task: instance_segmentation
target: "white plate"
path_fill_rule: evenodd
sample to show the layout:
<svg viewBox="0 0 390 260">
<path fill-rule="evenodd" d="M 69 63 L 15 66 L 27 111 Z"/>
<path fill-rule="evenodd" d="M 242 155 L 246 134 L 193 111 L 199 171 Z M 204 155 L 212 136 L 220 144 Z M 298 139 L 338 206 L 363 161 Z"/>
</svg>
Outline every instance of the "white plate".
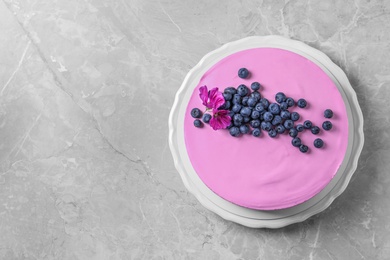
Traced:
<svg viewBox="0 0 390 260">
<path fill-rule="evenodd" d="M 324 210 L 345 190 L 352 176 L 356 169 L 358 160 L 364 143 L 363 124 L 363 116 L 357 100 L 356 94 L 350 84 L 344 72 L 323 53 L 301 42 L 278 36 L 255 36 L 228 43 L 204 56 L 201 60 L 187 75 L 176 95 L 169 119 L 169 143 L 175 165 L 186 187 L 199 201 L 205 207 L 219 215 L 223 218 L 250 227 L 263 228 L 277 228 L 303 221 L 311 216 Z M 228 202 L 214 193 L 203 183 L 194 170 L 187 153 L 184 138 L 184 114 L 191 95 L 203 74 L 218 61 L 227 56 L 239 51 L 261 47 L 268 47 L 284 49 L 298 54 L 312 61 L 322 68 L 338 87 L 346 105 L 349 123 L 349 134 L 348 147 L 344 160 L 337 173 L 328 186 L 311 199 L 301 204 L 287 209 L 267 211 L 250 209 Z"/>
</svg>

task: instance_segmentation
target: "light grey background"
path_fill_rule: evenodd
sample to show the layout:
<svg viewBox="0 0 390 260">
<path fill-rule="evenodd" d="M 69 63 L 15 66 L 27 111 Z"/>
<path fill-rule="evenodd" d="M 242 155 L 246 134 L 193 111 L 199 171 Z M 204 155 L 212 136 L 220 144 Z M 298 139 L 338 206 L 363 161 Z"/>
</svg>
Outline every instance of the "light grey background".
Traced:
<svg viewBox="0 0 390 260">
<path fill-rule="evenodd" d="M 296 1 L 180 1 L 26 0 L 5 0 L 0 2 L 0 259 L 389 259 L 390 251 L 390 141 L 389 137 L 390 91 L 390 2 L 385 0 Z M 175 94 L 186 74 L 205 54 L 228 42 L 252 35 L 277 34 L 302 41 L 324 52 L 346 72 L 357 95 L 364 114 L 366 143 L 356 172 L 348 188 L 328 209 L 304 222 L 276 230 L 247 228 L 224 220 L 205 209 L 186 190 L 173 164 L 168 145 L 168 116 Z"/>
</svg>

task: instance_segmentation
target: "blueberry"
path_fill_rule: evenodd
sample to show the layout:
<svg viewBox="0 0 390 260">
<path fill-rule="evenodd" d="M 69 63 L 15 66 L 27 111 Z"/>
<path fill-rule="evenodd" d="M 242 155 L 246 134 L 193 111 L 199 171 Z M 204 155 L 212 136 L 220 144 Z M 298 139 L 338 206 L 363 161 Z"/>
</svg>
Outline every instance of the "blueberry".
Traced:
<svg viewBox="0 0 390 260">
<path fill-rule="evenodd" d="M 202 111 L 201 113 L 200 109 L 196 108 L 193 108 L 191 111 L 191 116 L 194 118 L 200 118 L 202 115 Z"/>
<path fill-rule="evenodd" d="M 200 128 L 204 125 L 203 124 L 199 119 L 195 119 L 194 122 L 194 126 Z"/>
<path fill-rule="evenodd" d="M 306 122 L 305 120 L 303 124 L 304 128 L 309 129 L 312 127 L 312 122 L 310 120 L 306 120 Z"/>
<path fill-rule="evenodd" d="M 249 75 L 249 71 L 245 68 L 240 68 L 238 72 L 238 75 L 239 77 L 244 79 L 248 77 Z"/>
<path fill-rule="evenodd" d="M 301 145 L 301 139 L 298 137 L 294 137 L 296 138 L 293 138 L 291 142 L 293 146 L 298 147 Z"/>
<path fill-rule="evenodd" d="M 236 94 L 234 94 L 232 101 L 233 104 L 241 104 L 242 100 L 242 97 L 240 95 Z"/>
<path fill-rule="evenodd" d="M 249 129 L 250 130 L 248 126 L 246 125 L 241 125 L 239 129 L 241 130 L 239 131 L 243 134 L 245 134 L 249 133 Z"/>
<path fill-rule="evenodd" d="M 320 128 L 318 126 L 314 126 L 311 128 L 311 132 L 316 135 L 320 132 Z"/>
<path fill-rule="evenodd" d="M 244 117 L 244 118 L 243 122 L 246 123 L 250 122 L 251 120 L 252 119 L 248 116 Z"/>
<path fill-rule="evenodd" d="M 254 107 L 256 104 L 258 100 L 256 98 L 250 97 L 249 98 L 247 102 L 247 105 L 251 107 Z"/>
<path fill-rule="evenodd" d="M 233 120 L 233 125 L 238 127 L 242 125 L 244 123 L 242 122 L 237 120 Z"/>
<path fill-rule="evenodd" d="M 263 104 L 259 103 L 258 102 L 255 106 L 255 110 L 260 111 L 258 112 L 262 112 L 266 110 L 266 109 Z"/>
<path fill-rule="evenodd" d="M 291 128 L 289 131 L 289 135 L 294 138 L 297 137 L 298 133 L 298 132 L 295 128 Z"/>
<path fill-rule="evenodd" d="M 252 131 L 252 135 L 256 137 L 259 137 L 261 133 L 261 130 L 258 128 L 254 128 Z"/>
<path fill-rule="evenodd" d="M 332 123 L 329 121 L 325 121 L 324 123 L 323 121 L 322 127 L 323 129 L 328 131 L 328 130 L 332 129 Z"/>
<path fill-rule="evenodd" d="M 261 94 L 257 91 L 253 91 L 250 95 L 250 97 L 256 98 L 258 102 L 261 98 Z"/>
<path fill-rule="evenodd" d="M 254 92 L 255 91 L 259 90 L 261 86 L 259 82 L 254 82 L 251 84 L 251 88 Z"/>
<path fill-rule="evenodd" d="M 229 87 L 225 89 L 224 92 L 224 93 L 228 93 L 232 95 L 232 96 L 237 93 L 237 90 L 233 87 Z"/>
<path fill-rule="evenodd" d="M 295 112 L 292 112 L 291 115 L 291 120 L 295 121 L 299 120 L 300 116 L 299 113 Z"/>
<path fill-rule="evenodd" d="M 262 121 L 261 124 L 261 129 L 267 131 L 269 131 L 272 127 L 271 123 L 269 122 Z"/>
<path fill-rule="evenodd" d="M 280 124 L 281 125 L 276 126 L 275 130 L 276 128 L 276 130 L 279 134 L 283 134 L 285 131 L 285 127 L 284 126 Z"/>
<path fill-rule="evenodd" d="M 240 110 L 240 114 L 245 117 L 249 117 L 251 115 L 252 111 L 253 110 L 249 107 L 244 107 Z"/>
<path fill-rule="evenodd" d="M 302 143 L 299 147 L 299 149 L 302 153 L 306 153 L 308 150 L 308 146 L 307 146 L 303 144 Z"/>
<path fill-rule="evenodd" d="M 260 126 L 260 120 L 255 119 L 255 120 L 250 121 L 250 124 L 252 128 L 259 128 Z"/>
<path fill-rule="evenodd" d="M 247 95 L 249 91 L 248 87 L 243 84 L 241 84 L 237 89 L 237 93 L 241 96 L 243 96 L 241 97 L 247 96 Z"/>
<path fill-rule="evenodd" d="M 235 112 L 233 111 L 229 111 L 229 116 L 232 118 L 234 116 Z"/>
<path fill-rule="evenodd" d="M 327 118 L 332 118 L 333 116 L 333 111 L 330 109 L 326 109 L 324 112 L 324 117 Z"/>
<path fill-rule="evenodd" d="M 250 97 L 246 96 L 242 98 L 242 103 L 241 101 L 242 105 L 247 106 L 248 105 L 247 101 L 248 103 L 249 98 Z"/>
<path fill-rule="evenodd" d="M 260 116 L 259 119 L 260 121 L 264 121 L 264 113 L 266 112 L 262 111 L 264 112 L 260 112 Z"/>
<path fill-rule="evenodd" d="M 207 114 L 204 114 L 202 119 L 204 123 L 209 123 L 210 120 L 212 116 L 211 115 L 206 113 Z"/>
<path fill-rule="evenodd" d="M 289 130 L 290 129 L 294 127 L 294 122 L 292 120 L 288 119 L 286 121 L 285 119 L 284 126 L 285 128 Z"/>
<path fill-rule="evenodd" d="M 263 108 L 268 108 L 269 107 L 269 103 L 268 99 L 264 98 L 261 98 L 259 102 L 265 107 Z"/>
<path fill-rule="evenodd" d="M 275 98 L 276 102 L 281 103 L 285 101 L 286 99 L 286 95 L 282 92 L 278 92 L 275 96 Z"/>
<path fill-rule="evenodd" d="M 297 103 L 298 107 L 303 108 L 305 108 L 307 104 L 306 100 L 302 98 L 298 100 Z"/>
<path fill-rule="evenodd" d="M 233 117 L 233 121 L 236 121 L 242 123 L 244 119 L 242 115 L 240 114 L 235 114 Z"/>
<path fill-rule="evenodd" d="M 316 148 L 320 148 L 323 147 L 324 143 L 322 139 L 318 138 L 314 140 L 314 145 Z"/>
<path fill-rule="evenodd" d="M 280 112 L 280 108 L 279 104 L 275 103 L 271 103 L 268 108 L 268 111 L 275 115 L 279 114 Z"/>
<path fill-rule="evenodd" d="M 289 97 L 290 98 L 287 98 L 285 102 L 287 103 L 288 107 L 293 107 L 295 104 L 295 102 L 293 98 Z"/>
<path fill-rule="evenodd" d="M 234 126 L 230 128 L 229 131 L 230 135 L 235 136 L 233 137 L 238 137 L 240 134 L 240 129 L 238 127 Z"/>
<path fill-rule="evenodd" d="M 242 106 L 238 104 L 234 104 L 232 108 L 232 111 L 236 113 L 240 112 L 240 111 L 242 107 Z"/>
<path fill-rule="evenodd" d="M 280 109 L 283 111 L 288 109 L 288 106 L 286 102 L 281 102 L 280 105 Z"/>
<path fill-rule="evenodd" d="M 225 100 L 226 101 L 230 101 L 233 97 L 234 96 L 230 93 L 225 93 L 225 92 L 222 94 Z"/>
<path fill-rule="evenodd" d="M 273 138 L 275 138 L 277 135 L 277 133 L 275 129 L 271 129 L 268 131 L 268 135 Z"/>
<path fill-rule="evenodd" d="M 218 108 L 221 109 L 228 110 L 231 106 L 231 102 L 229 101 L 225 101 L 225 103 L 221 106 Z"/>
<path fill-rule="evenodd" d="M 253 119 L 257 119 L 260 118 L 260 112 L 256 110 L 253 110 L 251 114 L 251 118 Z"/>
<path fill-rule="evenodd" d="M 272 113 L 267 111 L 268 112 L 265 112 L 263 116 L 264 120 L 264 121 L 268 122 L 272 120 L 274 116 L 273 115 Z"/>
<path fill-rule="evenodd" d="M 302 132 L 304 130 L 304 126 L 302 124 L 298 124 L 296 127 L 296 129 L 298 132 Z"/>
<path fill-rule="evenodd" d="M 231 120 L 229 124 L 226 128 L 229 129 L 234 126 L 233 122 Z"/>
<path fill-rule="evenodd" d="M 280 114 L 283 119 L 290 119 L 290 115 L 291 116 L 289 111 L 285 110 L 286 111 L 281 111 L 281 113 Z"/>
<path fill-rule="evenodd" d="M 275 115 L 271 123 L 273 124 L 271 125 L 275 125 L 274 126 L 279 124 L 283 121 L 282 120 L 281 116 L 277 115 Z"/>
</svg>

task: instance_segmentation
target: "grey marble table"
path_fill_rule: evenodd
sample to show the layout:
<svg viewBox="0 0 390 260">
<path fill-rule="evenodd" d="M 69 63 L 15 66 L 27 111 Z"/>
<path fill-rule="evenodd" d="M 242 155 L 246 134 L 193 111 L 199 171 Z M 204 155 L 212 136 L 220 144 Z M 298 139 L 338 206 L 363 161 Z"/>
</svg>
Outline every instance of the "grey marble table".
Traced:
<svg viewBox="0 0 390 260">
<path fill-rule="evenodd" d="M 335 259 L 390 259 L 390 137 L 389 133 L 390 95 L 390 2 L 385 0 L 305 1 L 181 1 L 25 0 L 0 0 L 0 172 L 0 259 Z M 304 222 L 279 229 L 251 229 L 224 220 L 203 208 L 193 196 L 187 192 L 173 164 L 168 144 L 168 116 L 175 94 L 186 74 L 206 53 L 228 42 L 248 36 L 275 34 L 302 41 L 324 52 L 345 71 L 357 94 L 365 119 L 365 146 L 356 172 L 348 188 L 328 209 Z"/>
</svg>

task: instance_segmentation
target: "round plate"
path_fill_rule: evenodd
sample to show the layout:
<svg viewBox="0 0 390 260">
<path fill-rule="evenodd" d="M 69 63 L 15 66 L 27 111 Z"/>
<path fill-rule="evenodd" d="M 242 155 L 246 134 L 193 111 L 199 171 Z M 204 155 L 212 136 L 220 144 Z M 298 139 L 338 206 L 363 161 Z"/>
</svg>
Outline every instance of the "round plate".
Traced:
<svg viewBox="0 0 390 260">
<path fill-rule="evenodd" d="M 311 216 L 324 210 L 345 190 L 355 170 L 364 143 L 363 126 L 363 116 L 357 100 L 356 94 L 350 84 L 344 72 L 323 53 L 301 42 L 278 36 L 253 36 L 226 44 L 206 55 L 187 75 L 176 95 L 169 119 L 169 143 L 175 165 L 186 187 L 199 201 L 205 207 L 224 218 L 249 227 L 256 227 L 277 228 L 303 221 Z M 184 120 L 186 108 L 192 93 L 204 73 L 219 60 L 236 52 L 248 49 L 261 47 L 268 48 L 279 48 L 296 53 L 310 60 L 319 66 L 333 80 L 344 100 L 348 114 L 349 130 L 348 146 L 344 160 L 332 181 L 319 193 L 309 200 L 293 207 L 279 210 L 255 210 L 239 206 L 223 199 L 210 190 L 201 180 L 193 168 L 187 153 L 184 137 Z"/>
</svg>

